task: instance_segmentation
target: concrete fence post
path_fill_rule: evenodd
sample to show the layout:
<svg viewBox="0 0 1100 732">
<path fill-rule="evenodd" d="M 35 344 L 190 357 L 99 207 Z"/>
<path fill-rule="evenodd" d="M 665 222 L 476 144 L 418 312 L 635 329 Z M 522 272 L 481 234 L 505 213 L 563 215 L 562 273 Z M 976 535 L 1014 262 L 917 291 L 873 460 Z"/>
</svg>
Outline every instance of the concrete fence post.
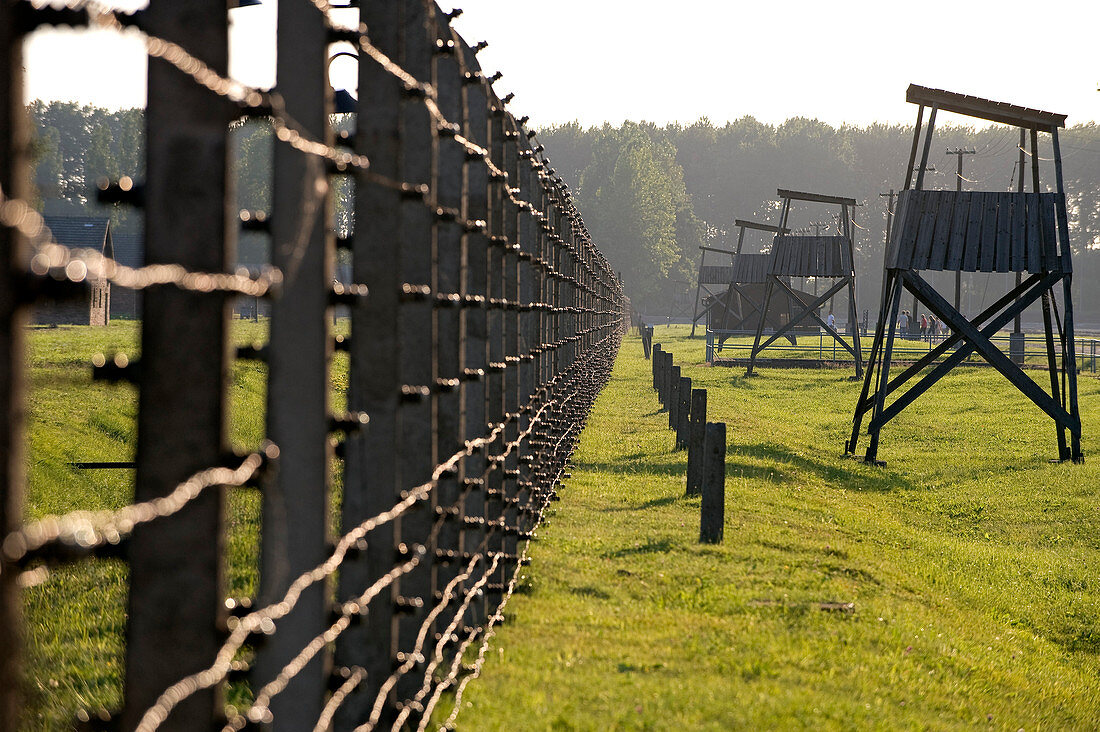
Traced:
<svg viewBox="0 0 1100 732">
<path fill-rule="evenodd" d="M 171 517 L 134 528 L 130 545 L 130 587 L 127 609 L 123 727 L 130 730 L 167 687 L 187 675 L 205 669 L 223 641 L 219 627 L 225 622 L 224 587 L 224 488 L 207 491 Z M 194 473 L 222 460 L 228 449 L 226 422 L 229 304 L 224 295 L 187 292 L 173 288 L 151 288 L 143 296 L 134 501 L 148 501 L 163 497 Z M 226 188 L 229 153 L 228 128 L 234 116 L 232 107 L 164 60 L 148 59 L 148 101 L 145 114 L 147 149 L 145 200 L 150 215 L 145 216 L 145 263 L 175 264 L 198 272 L 225 272 L 235 260 L 235 230 Z M 228 34 L 224 4 L 211 0 L 153 1 L 146 10 L 143 28 L 152 35 L 182 45 L 221 75 L 228 71 Z M 223 709 L 223 687 L 215 685 L 183 700 L 161 730 L 204 730 Z"/>
<path fill-rule="evenodd" d="M 274 147 L 272 263 L 286 274 L 280 297 L 272 300 L 268 356 L 267 435 L 279 448 L 279 467 L 263 489 L 261 553 L 259 587 L 261 605 L 280 600 L 296 577 L 325 560 L 329 549 L 330 471 L 333 451 L 329 443 L 331 334 L 335 247 L 332 231 L 332 196 L 321 160 L 284 144 Z M 328 39 L 325 15 L 316 8 L 293 0 L 279 0 L 277 79 L 287 110 L 315 139 L 333 142 L 328 113 L 331 103 L 326 77 Z M 256 689 L 276 678 L 282 669 L 319 631 L 328 619 L 331 582 L 320 582 L 305 591 L 294 613 L 257 649 L 251 682 Z M 270 704 L 273 730 L 297 730 L 311 725 L 321 712 L 331 663 L 327 649 L 316 656 Z"/>
</svg>

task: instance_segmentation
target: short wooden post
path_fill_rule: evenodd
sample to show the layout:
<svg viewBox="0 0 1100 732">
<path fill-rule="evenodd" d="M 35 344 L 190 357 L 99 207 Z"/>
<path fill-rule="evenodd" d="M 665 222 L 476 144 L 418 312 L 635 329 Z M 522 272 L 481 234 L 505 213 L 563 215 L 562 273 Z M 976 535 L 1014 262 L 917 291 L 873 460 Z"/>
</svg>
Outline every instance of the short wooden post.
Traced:
<svg viewBox="0 0 1100 732">
<path fill-rule="evenodd" d="M 706 421 L 707 393 L 705 389 L 693 389 L 691 393 L 691 400 L 689 420 L 687 477 L 686 496 L 700 495 L 702 483 L 702 470 Z"/>
<path fill-rule="evenodd" d="M 675 427 L 676 436 L 675 441 L 675 450 L 682 450 L 687 448 L 688 440 L 690 410 L 691 404 L 692 382 L 689 377 L 681 377 L 679 383 L 677 411 L 677 417 Z"/>
<path fill-rule="evenodd" d="M 674 430 L 677 424 L 677 419 L 679 399 L 678 395 L 681 376 L 681 366 L 672 366 L 669 371 L 669 375 L 667 387 L 666 399 L 665 403 L 668 410 L 669 419 L 668 428 Z"/>
<path fill-rule="evenodd" d="M 723 538 L 724 516 L 726 438 L 726 423 L 707 423 L 706 428 L 703 454 L 704 454 L 700 531 L 700 543 L 721 543 Z"/>
<path fill-rule="evenodd" d="M 665 352 L 665 368 L 663 377 L 662 392 L 662 405 L 667 409 L 669 409 L 672 390 L 673 379 L 674 357 L 671 352 Z"/>
<path fill-rule="evenodd" d="M 660 342 L 652 345 L 651 356 L 652 385 L 655 390 L 658 389 L 658 375 L 660 370 L 661 356 L 662 351 Z"/>
<path fill-rule="evenodd" d="M 658 378 L 658 383 L 657 388 L 660 405 L 663 409 L 667 405 L 668 377 L 671 365 L 671 354 L 662 350 L 661 357 L 661 363 Z"/>
</svg>

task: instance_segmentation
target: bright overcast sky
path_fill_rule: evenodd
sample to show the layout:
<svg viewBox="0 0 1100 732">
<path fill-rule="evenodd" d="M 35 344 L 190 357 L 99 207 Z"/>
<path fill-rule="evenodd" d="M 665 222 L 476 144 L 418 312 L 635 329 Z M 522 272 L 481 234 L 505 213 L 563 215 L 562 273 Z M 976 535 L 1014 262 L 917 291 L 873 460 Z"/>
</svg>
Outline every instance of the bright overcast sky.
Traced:
<svg viewBox="0 0 1100 732">
<path fill-rule="evenodd" d="M 905 87 L 912 82 L 1069 115 L 1068 124 L 1100 120 L 1100 0 L 1057 0 L 1041 3 L 1012 0 L 926 0 L 914 4 L 881 0 L 792 0 L 748 3 L 737 0 L 468 0 L 448 2 L 442 8 L 461 7 L 465 12 L 454 24 L 470 44 L 486 39 L 491 45 L 478 56 L 485 70 L 505 73 L 495 87 L 499 93 L 516 92 L 512 111 L 530 116 L 536 127 L 578 119 L 584 125 L 635 120 L 691 122 L 705 116 L 718 123 L 748 115 L 773 123 L 801 114 L 831 123 L 912 122 L 916 110 L 904 102 Z M 26 46 L 28 98 L 63 99 L 113 108 L 144 105 L 145 65 L 138 37 L 101 32 L 46 31 L 36 34 Z M 275 0 L 265 0 L 261 7 L 232 10 L 231 75 L 246 83 L 266 87 L 273 84 Z M 336 86 L 347 86 L 354 73 L 341 62 L 332 65 Z"/>
</svg>

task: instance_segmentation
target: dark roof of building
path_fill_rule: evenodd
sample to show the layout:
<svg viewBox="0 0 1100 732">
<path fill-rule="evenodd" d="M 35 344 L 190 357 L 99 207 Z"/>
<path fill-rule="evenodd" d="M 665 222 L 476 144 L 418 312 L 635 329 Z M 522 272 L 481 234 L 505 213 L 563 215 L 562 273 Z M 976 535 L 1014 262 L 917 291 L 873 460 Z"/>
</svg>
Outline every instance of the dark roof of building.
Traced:
<svg viewBox="0 0 1100 732">
<path fill-rule="evenodd" d="M 134 268 L 143 266 L 144 260 L 143 236 L 139 233 L 120 232 L 114 231 L 112 235 L 114 250 L 114 259 L 120 264 Z"/>
<path fill-rule="evenodd" d="M 78 216 L 61 216 L 47 215 L 42 218 L 56 241 L 65 246 L 73 248 L 88 248 L 93 249 L 107 256 L 113 256 L 112 238 L 110 234 L 110 219 L 102 217 Z"/>
<path fill-rule="evenodd" d="M 700 267 L 699 284 L 723 284 L 727 285 L 733 281 L 733 267 L 729 265 L 705 265 Z"/>
</svg>

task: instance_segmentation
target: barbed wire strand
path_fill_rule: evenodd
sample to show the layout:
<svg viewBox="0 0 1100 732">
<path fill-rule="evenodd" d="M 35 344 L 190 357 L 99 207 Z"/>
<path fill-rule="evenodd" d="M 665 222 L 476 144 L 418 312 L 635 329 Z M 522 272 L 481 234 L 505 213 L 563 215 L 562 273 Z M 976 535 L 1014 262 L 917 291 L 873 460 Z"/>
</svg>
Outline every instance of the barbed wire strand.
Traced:
<svg viewBox="0 0 1100 732">
<path fill-rule="evenodd" d="M 449 604 L 455 586 L 470 578 L 473 567 L 483 556 L 475 555 L 463 573 L 457 576 L 448 583 L 441 600 L 425 618 L 419 630 L 414 648 L 406 653 L 406 659 L 382 684 L 377 694 L 367 722 L 355 728 L 354 732 L 372 732 L 380 719 L 387 697 L 400 678 L 411 670 L 422 657 L 422 650 L 431 626 L 435 620 Z M 500 558 L 499 552 L 493 558 L 492 562 L 483 574 L 483 578 L 489 577 L 499 564 Z M 476 585 L 465 592 L 466 597 L 473 597 L 481 585 Z"/>
<path fill-rule="evenodd" d="M 173 515 L 195 500 L 207 489 L 213 486 L 240 486 L 255 477 L 274 451 L 268 448 L 268 453 L 253 453 L 245 457 L 237 468 L 217 467 L 199 471 L 177 486 L 165 496 L 129 505 L 117 510 L 97 511 L 75 511 L 59 516 L 48 516 L 9 534 L 3 541 L 3 559 L 9 562 L 19 561 L 29 553 L 55 542 L 70 544 L 88 550 L 107 544 L 116 544 L 131 534 L 136 526 Z"/>
<path fill-rule="evenodd" d="M 451 714 L 440 729 L 446 729 L 454 722 L 461 708 L 461 699 L 463 691 L 468 683 L 479 676 L 483 665 L 488 646 L 494 633 L 494 628 L 515 589 L 521 569 L 528 554 L 529 542 L 524 548 L 503 598 L 487 624 L 483 641 L 478 653 L 478 659 L 471 674 L 464 677 L 456 689 L 454 704 Z M 430 720 L 431 712 L 437 704 L 442 694 L 457 679 L 457 670 L 461 665 L 463 654 L 475 637 L 471 636 L 456 658 L 457 665 L 453 665 L 448 679 L 438 685 L 430 703 L 426 708 L 418 728 L 418 732 L 425 730 Z M 573 424 L 567 429 L 559 439 L 551 454 L 555 454 L 559 451 L 561 443 L 571 436 L 577 425 Z M 543 499 L 542 507 L 539 512 L 535 526 L 541 525 L 542 515 L 548 503 L 548 497 Z M 565 470 L 564 464 L 559 470 L 554 480 L 548 482 L 552 485 L 558 481 Z"/>
<path fill-rule="evenodd" d="M 486 584 L 498 565 L 495 558 L 493 565 L 472 588 L 472 592 L 468 593 L 452 619 L 441 635 L 435 646 L 432 659 L 427 666 L 421 688 L 414 697 L 415 703 L 422 703 L 424 699 L 432 689 L 432 678 L 435 670 L 444 660 L 444 648 L 464 617 L 474 596 Z M 411 706 L 406 706 L 399 714 L 395 721 L 394 726 L 399 728 L 407 719 L 411 713 Z M 461 661 L 461 652 L 457 656 Z"/>
<path fill-rule="evenodd" d="M 493 615 L 489 620 L 472 672 L 463 677 L 455 691 L 454 705 L 450 714 L 444 723 L 440 726 L 440 730 L 450 729 L 461 710 L 461 705 L 463 693 L 470 682 L 479 677 L 484 664 L 489 645 L 494 636 L 497 623 L 503 619 L 503 611 L 514 592 L 519 580 L 520 572 L 523 566 L 522 558 L 526 558 L 529 544 L 525 548 L 509 582 L 507 590 Z M 428 718 L 426 714 L 418 728 L 418 732 L 424 729 Z M 575 424 L 563 436 L 562 440 L 574 429 Z M 564 470 L 564 466 L 558 473 L 559 479 Z"/>
<path fill-rule="evenodd" d="M 463 603 L 446 630 L 442 635 L 436 649 L 436 655 L 425 674 L 425 685 L 417 695 L 415 701 L 419 702 L 426 694 L 425 687 L 430 688 L 432 673 L 442 659 L 442 647 L 467 610 L 470 602 L 478 590 L 486 583 L 500 561 L 501 555 L 496 553 L 493 560 L 492 567 L 483 574 L 482 579 L 466 592 Z M 378 711 L 377 715 L 372 711 L 371 719 L 359 730 L 371 730 L 377 723 L 381 707 L 377 704 L 380 698 L 383 704 L 389 690 L 399 677 L 419 661 L 417 657 L 422 651 L 425 638 L 425 630 L 448 603 L 443 601 L 433 610 L 434 614 L 421 628 L 421 633 L 414 649 L 409 654 L 409 658 L 403 663 L 401 673 L 396 673 L 387 680 L 387 685 L 377 697 L 374 709 Z M 538 420 L 533 419 L 531 426 L 527 429 L 516 439 L 508 443 L 506 449 L 497 458 L 503 457 L 520 444 L 529 436 Z M 539 416 L 545 408 L 555 404 L 562 407 L 571 400 L 577 393 L 572 393 L 561 402 L 549 401 L 544 405 L 544 409 L 540 409 Z M 402 722 L 407 718 L 412 709 L 411 705 L 407 706 L 399 717 Z M 494 465 L 500 465 L 499 460 L 493 462 L 488 469 L 484 472 L 482 478 L 494 469 Z M 557 451 L 561 442 L 568 436 L 568 432 L 559 440 L 551 454 Z M 343 702 L 343 698 L 332 707 L 331 714 L 335 714 L 335 710 Z M 487 535 L 478 548 L 479 552 L 484 546 L 488 539 Z M 571 366 L 570 371 L 582 362 L 578 360 L 577 364 Z M 438 522 L 433 533 L 438 530 Z M 541 520 L 541 510 L 538 518 Z M 395 724 L 395 729 L 399 728 Z"/>
<path fill-rule="evenodd" d="M 299 576 L 293 581 L 281 600 L 246 615 L 237 622 L 209 667 L 182 679 L 164 692 L 143 716 L 143 725 L 147 718 L 152 725 L 138 727 L 143 730 L 155 730 L 174 707 L 187 697 L 224 679 L 231 667 L 232 660 L 249 635 L 265 625 L 273 626 L 274 622 L 286 616 L 294 607 L 305 589 L 333 574 L 343 562 L 349 550 L 375 528 L 400 516 L 421 500 L 425 499 L 443 476 L 457 465 L 459 461 L 482 447 L 490 445 L 506 427 L 507 420 L 495 426 L 487 436 L 470 441 L 449 459 L 435 468 L 431 479 L 406 492 L 406 496 L 390 509 L 364 521 L 343 536 L 330 556 L 325 562 Z M 540 415 L 555 402 L 547 402 L 533 418 L 529 434 Z"/>
<path fill-rule="evenodd" d="M 104 279 L 121 287 L 140 290 L 159 285 L 172 285 L 184 290 L 204 293 L 225 292 L 251 296 L 264 296 L 282 281 L 282 274 L 275 268 L 254 279 L 246 275 L 238 274 L 193 272 L 178 264 L 154 264 L 136 268 L 123 265 L 93 249 L 73 248 L 57 242 L 42 216 L 28 203 L 20 199 L 9 197 L 0 189 L 0 223 L 17 231 L 32 244 L 32 252 L 28 268 L 32 274 L 42 277 L 50 276 L 75 283 L 96 279 Z"/>
<path fill-rule="evenodd" d="M 136 732 L 153 732 L 166 720 L 168 715 L 177 704 L 198 691 L 212 686 L 224 679 L 225 673 L 214 665 L 205 670 L 186 677 L 167 689 L 143 715 L 136 728 Z M 411 559 L 388 572 L 377 580 L 354 601 L 362 608 L 379 593 L 401 576 L 411 571 L 419 564 L 423 555 L 423 546 L 420 551 Z M 343 628 L 350 624 L 350 615 L 343 615 L 326 633 L 339 626 L 342 633 Z M 242 621 L 233 629 L 233 635 L 237 635 L 240 630 L 246 624 Z M 311 647 L 307 646 L 302 653 L 307 652 Z"/>
<path fill-rule="evenodd" d="M 357 666 L 352 668 L 347 680 L 334 692 L 326 703 L 312 732 L 330 732 L 331 725 L 336 712 L 350 694 L 367 676 L 366 670 Z"/>
</svg>

